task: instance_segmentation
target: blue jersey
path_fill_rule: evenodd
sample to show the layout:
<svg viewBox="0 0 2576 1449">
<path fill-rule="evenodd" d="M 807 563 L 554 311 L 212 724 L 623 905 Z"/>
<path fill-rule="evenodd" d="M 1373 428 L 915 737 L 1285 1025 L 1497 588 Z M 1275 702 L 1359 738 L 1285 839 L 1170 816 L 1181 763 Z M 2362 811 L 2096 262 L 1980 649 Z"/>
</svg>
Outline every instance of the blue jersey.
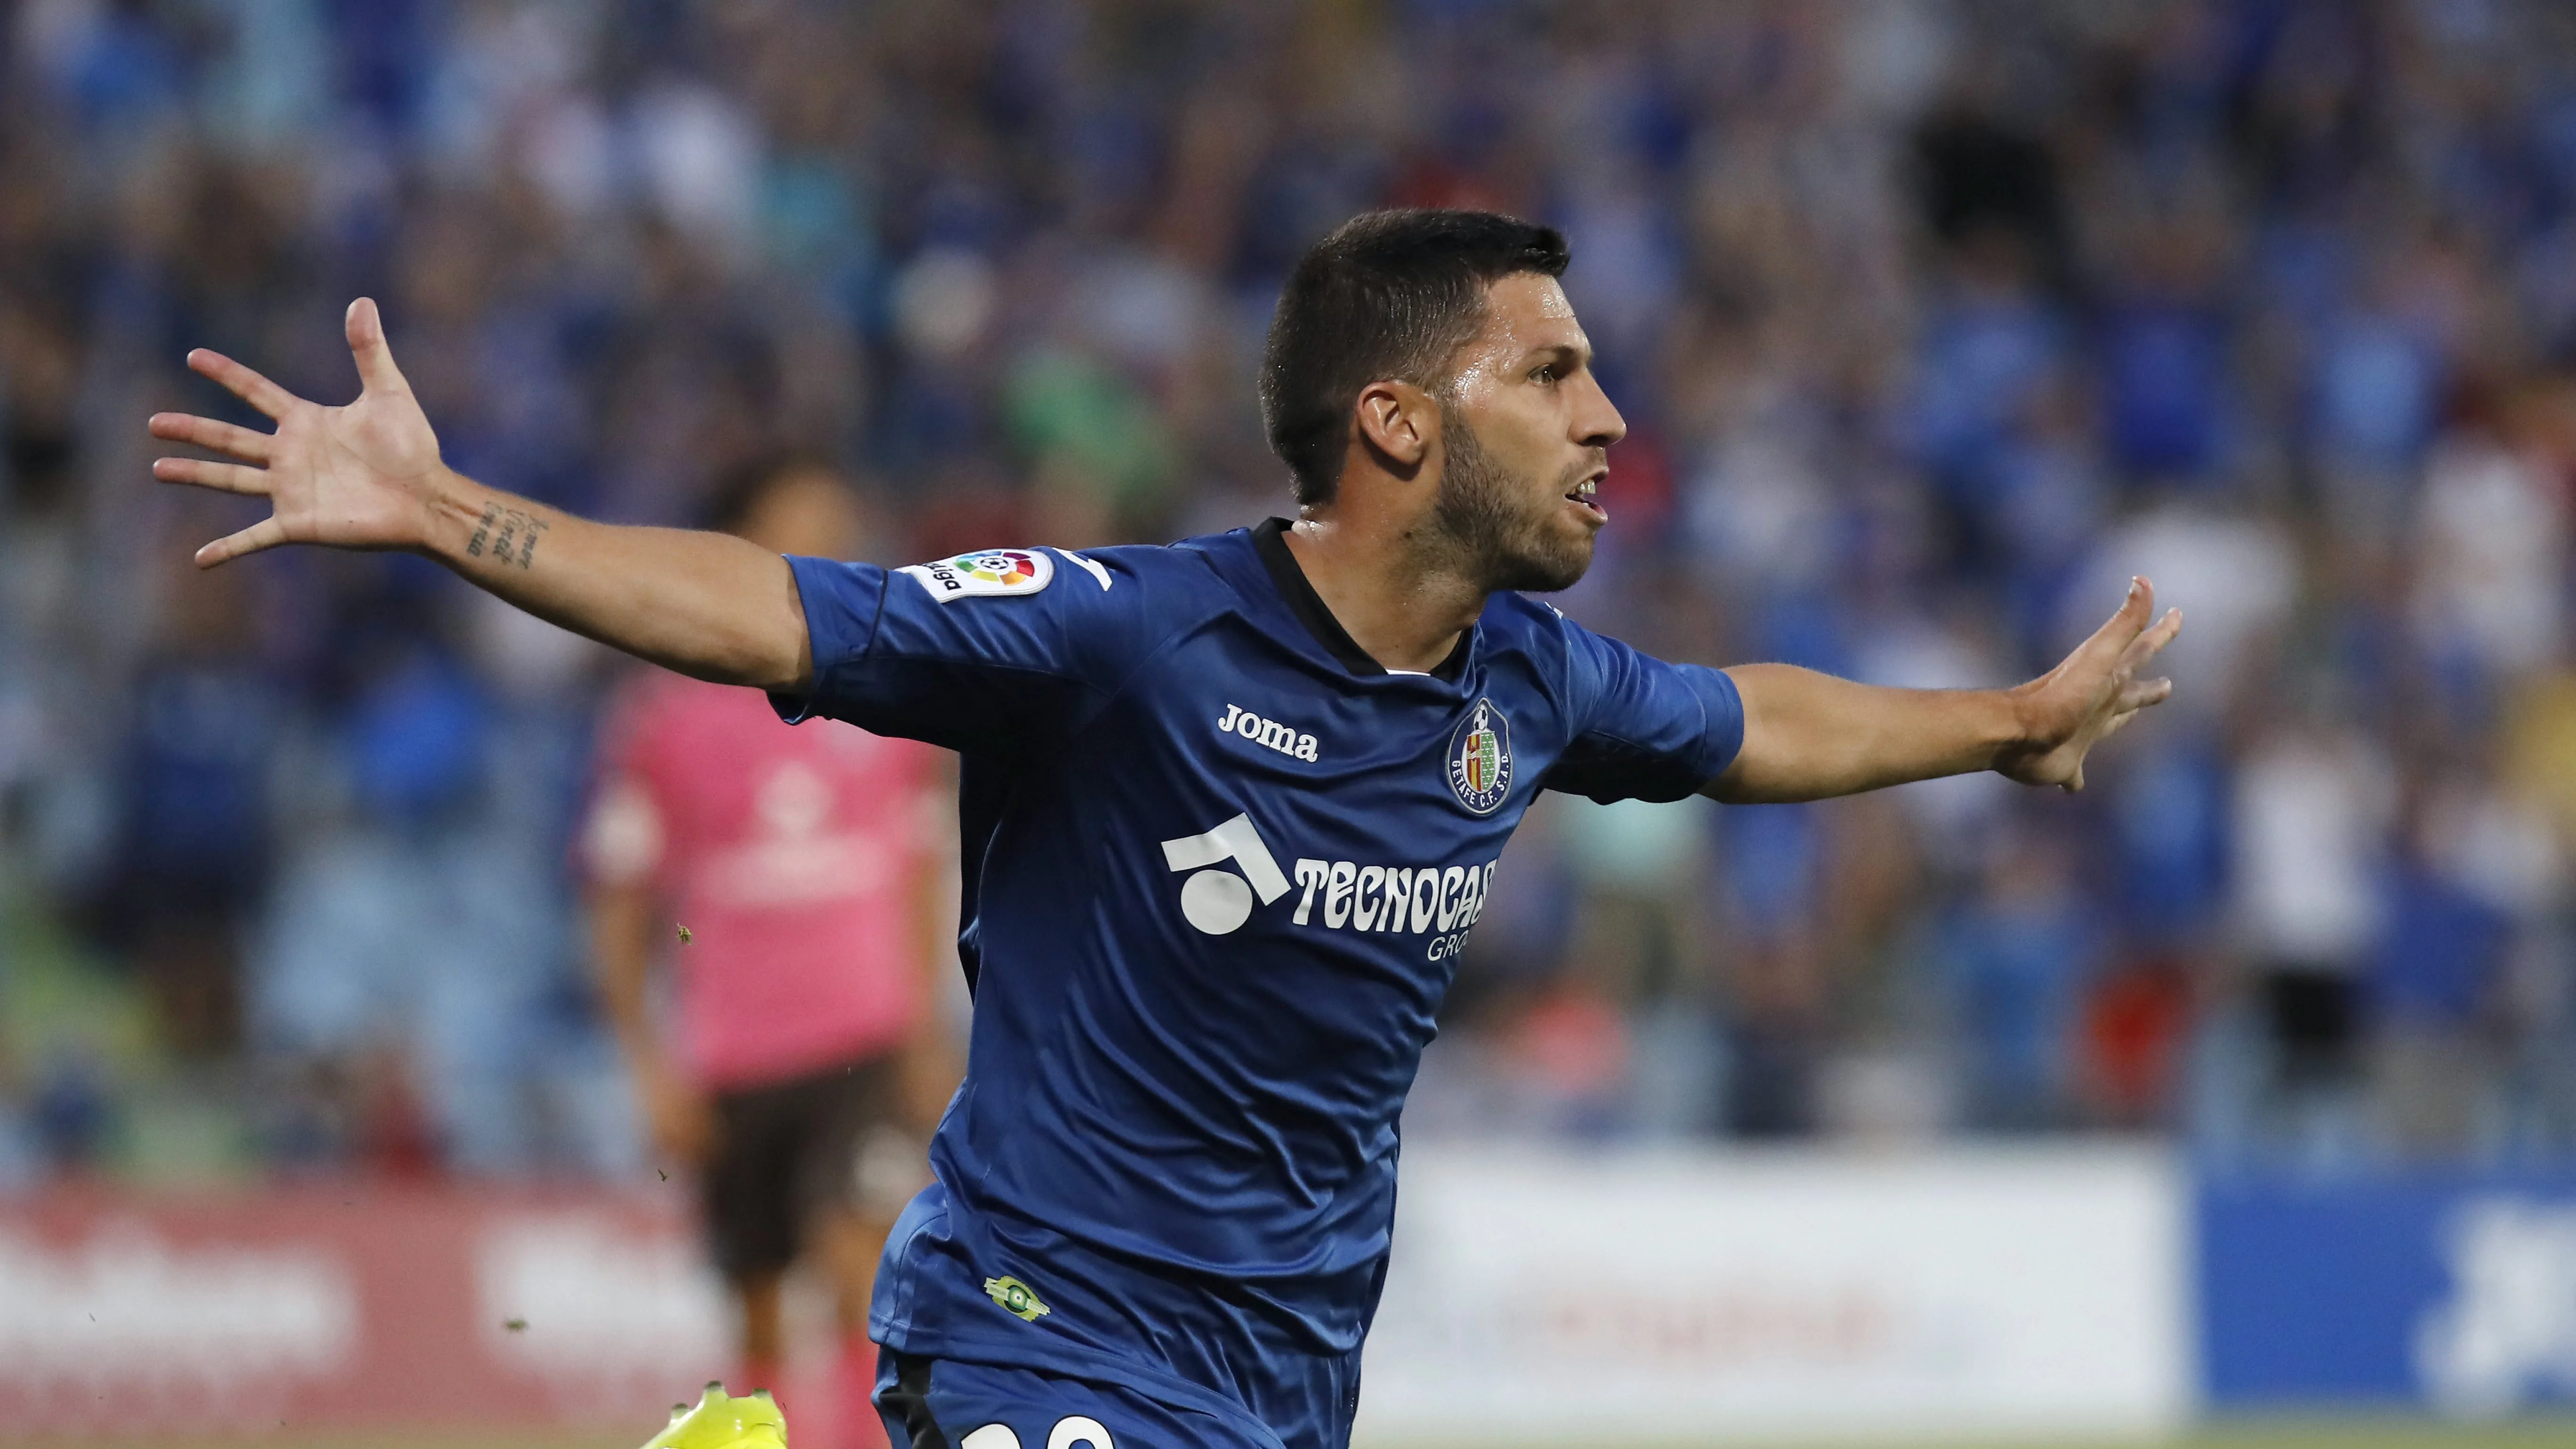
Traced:
<svg viewBox="0 0 2576 1449">
<path fill-rule="evenodd" d="M 1497 595 L 1436 673 L 1389 673 L 1355 646 L 1304 580 L 1277 522 L 1164 547 L 1001 550 L 903 569 L 794 558 L 815 660 L 810 694 L 778 704 L 793 719 L 817 714 L 960 751 L 964 907 L 960 951 L 975 998 L 968 1071 L 931 1148 L 936 1183 L 904 1213 L 878 1279 L 873 1336 L 910 1355 L 1032 1367 L 1128 1385 L 1306 1446 L 1342 1443 L 1357 1394 L 1357 1354 L 1384 1280 L 1395 1201 L 1400 1111 L 1464 940 L 1487 904 L 1503 844 L 1541 787 L 1612 798 L 1680 799 L 1714 779 L 1741 744 L 1742 705 L 1723 673 L 1654 660 L 1516 595 Z"/>
</svg>

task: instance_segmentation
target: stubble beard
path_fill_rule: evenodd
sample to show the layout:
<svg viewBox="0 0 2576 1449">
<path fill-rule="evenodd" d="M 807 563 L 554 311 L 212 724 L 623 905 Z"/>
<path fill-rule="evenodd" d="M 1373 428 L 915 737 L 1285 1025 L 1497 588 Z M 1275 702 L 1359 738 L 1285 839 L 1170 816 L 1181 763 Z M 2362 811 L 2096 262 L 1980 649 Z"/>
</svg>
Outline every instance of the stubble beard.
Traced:
<svg viewBox="0 0 2576 1449">
<path fill-rule="evenodd" d="M 1529 500 L 1538 495 L 1485 450 L 1468 423 L 1451 408 L 1442 407 L 1445 465 L 1433 511 L 1437 552 L 1485 592 L 1556 592 L 1570 587 L 1586 573 L 1594 555 L 1592 532 L 1571 538 L 1552 529 L 1553 511 L 1562 501 L 1562 490 L 1545 495 L 1545 502 L 1533 509 Z"/>
</svg>

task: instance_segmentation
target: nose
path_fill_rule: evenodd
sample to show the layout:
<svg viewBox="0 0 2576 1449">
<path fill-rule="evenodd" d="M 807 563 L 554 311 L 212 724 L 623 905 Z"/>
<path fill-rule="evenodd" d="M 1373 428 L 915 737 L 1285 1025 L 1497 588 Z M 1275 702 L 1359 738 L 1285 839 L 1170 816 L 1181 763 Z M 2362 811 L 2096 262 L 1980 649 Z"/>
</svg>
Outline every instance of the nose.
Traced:
<svg viewBox="0 0 2576 1449">
<path fill-rule="evenodd" d="M 1588 448 L 1606 448 L 1623 439 L 1628 430 L 1623 417 L 1602 388 L 1595 374 L 1588 367 L 1580 374 L 1585 388 L 1585 394 L 1574 415 L 1578 443 Z"/>
</svg>

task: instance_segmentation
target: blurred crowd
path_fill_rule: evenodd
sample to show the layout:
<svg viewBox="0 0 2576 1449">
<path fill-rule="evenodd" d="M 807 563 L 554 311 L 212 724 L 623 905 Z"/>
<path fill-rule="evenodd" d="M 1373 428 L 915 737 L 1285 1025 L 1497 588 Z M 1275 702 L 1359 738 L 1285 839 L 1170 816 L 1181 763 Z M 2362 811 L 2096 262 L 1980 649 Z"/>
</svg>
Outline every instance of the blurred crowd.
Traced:
<svg viewBox="0 0 2576 1449">
<path fill-rule="evenodd" d="M 281 1171 L 632 1173 L 642 1167 L 628 1091 L 586 985 L 565 844 L 586 789 L 595 706 L 622 666 L 408 558 L 280 553 L 198 575 L 188 552 L 258 511 L 151 483 L 148 413 L 228 407 L 180 358 L 212 345 L 325 402 L 354 393 L 339 313 L 369 293 L 454 465 L 492 483 L 612 520 L 689 523 L 723 476 L 782 453 L 832 460 L 866 494 L 881 562 L 1003 543 L 1157 541 L 1288 511 L 1286 477 L 1262 445 L 1251 381 L 1277 283 L 1303 246 L 1358 209 L 1394 204 L 1493 206 L 1563 226 L 1576 256 L 1566 281 L 1633 432 L 1614 453 L 1600 561 L 1565 609 L 1669 658 L 1788 661 L 1909 686 L 2003 684 L 2047 668 L 2144 574 L 2187 615 L 2172 701 L 2099 752 L 2080 796 L 1966 778 L 1817 806 L 1542 804 L 1513 848 L 1408 1116 L 1416 1137 L 1795 1138 L 2117 1130 L 2170 1134 L 2213 1164 L 2275 1168 L 2576 1160 L 2576 964 L 2566 883 L 2576 823 L 2576 685 L 2567 568 L 2576 450 L 2576 11 L 2535 0 L 2081 4 L 1045 0 L 16 0 L 0 27 L 0 1184 L 92 1171 L 186 1179 Z"/>
</svg>

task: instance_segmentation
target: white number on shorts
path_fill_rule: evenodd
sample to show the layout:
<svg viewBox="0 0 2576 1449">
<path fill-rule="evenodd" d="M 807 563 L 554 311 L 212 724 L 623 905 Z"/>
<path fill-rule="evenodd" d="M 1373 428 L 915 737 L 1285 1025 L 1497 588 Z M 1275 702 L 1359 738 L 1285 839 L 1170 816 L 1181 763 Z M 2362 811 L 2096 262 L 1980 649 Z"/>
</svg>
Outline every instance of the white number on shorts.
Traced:
<svg viewBox="0 0 2576 1449">
<path fill-rule="evenodd" d="M 1088 1445 L 1092 1449 L 1115 1449 L 1110 1432 L 1099 1422 L 1086 1416 L 1075 1415 L 1059 1419 L 1049 1434 L 1047 1449 L 1069 1449 L 1078 1444 Z M 1022 1449 L 1014 1430 L 995 1422 L 982 1427 L 969 1434 L 960 1442 L 959 1449 Z"/>
<path fill-rule="evenodd" d="M 1076 1415 L 1060 1419 L 1050 1432 L 1047 1449 L 1069 1449 L 1077 1443 L 1089 1444 L 1092 1449 L 1115 1449 L 1110 1433 L 1101 1423 L 1088 1417 Z"/>
</svg>

